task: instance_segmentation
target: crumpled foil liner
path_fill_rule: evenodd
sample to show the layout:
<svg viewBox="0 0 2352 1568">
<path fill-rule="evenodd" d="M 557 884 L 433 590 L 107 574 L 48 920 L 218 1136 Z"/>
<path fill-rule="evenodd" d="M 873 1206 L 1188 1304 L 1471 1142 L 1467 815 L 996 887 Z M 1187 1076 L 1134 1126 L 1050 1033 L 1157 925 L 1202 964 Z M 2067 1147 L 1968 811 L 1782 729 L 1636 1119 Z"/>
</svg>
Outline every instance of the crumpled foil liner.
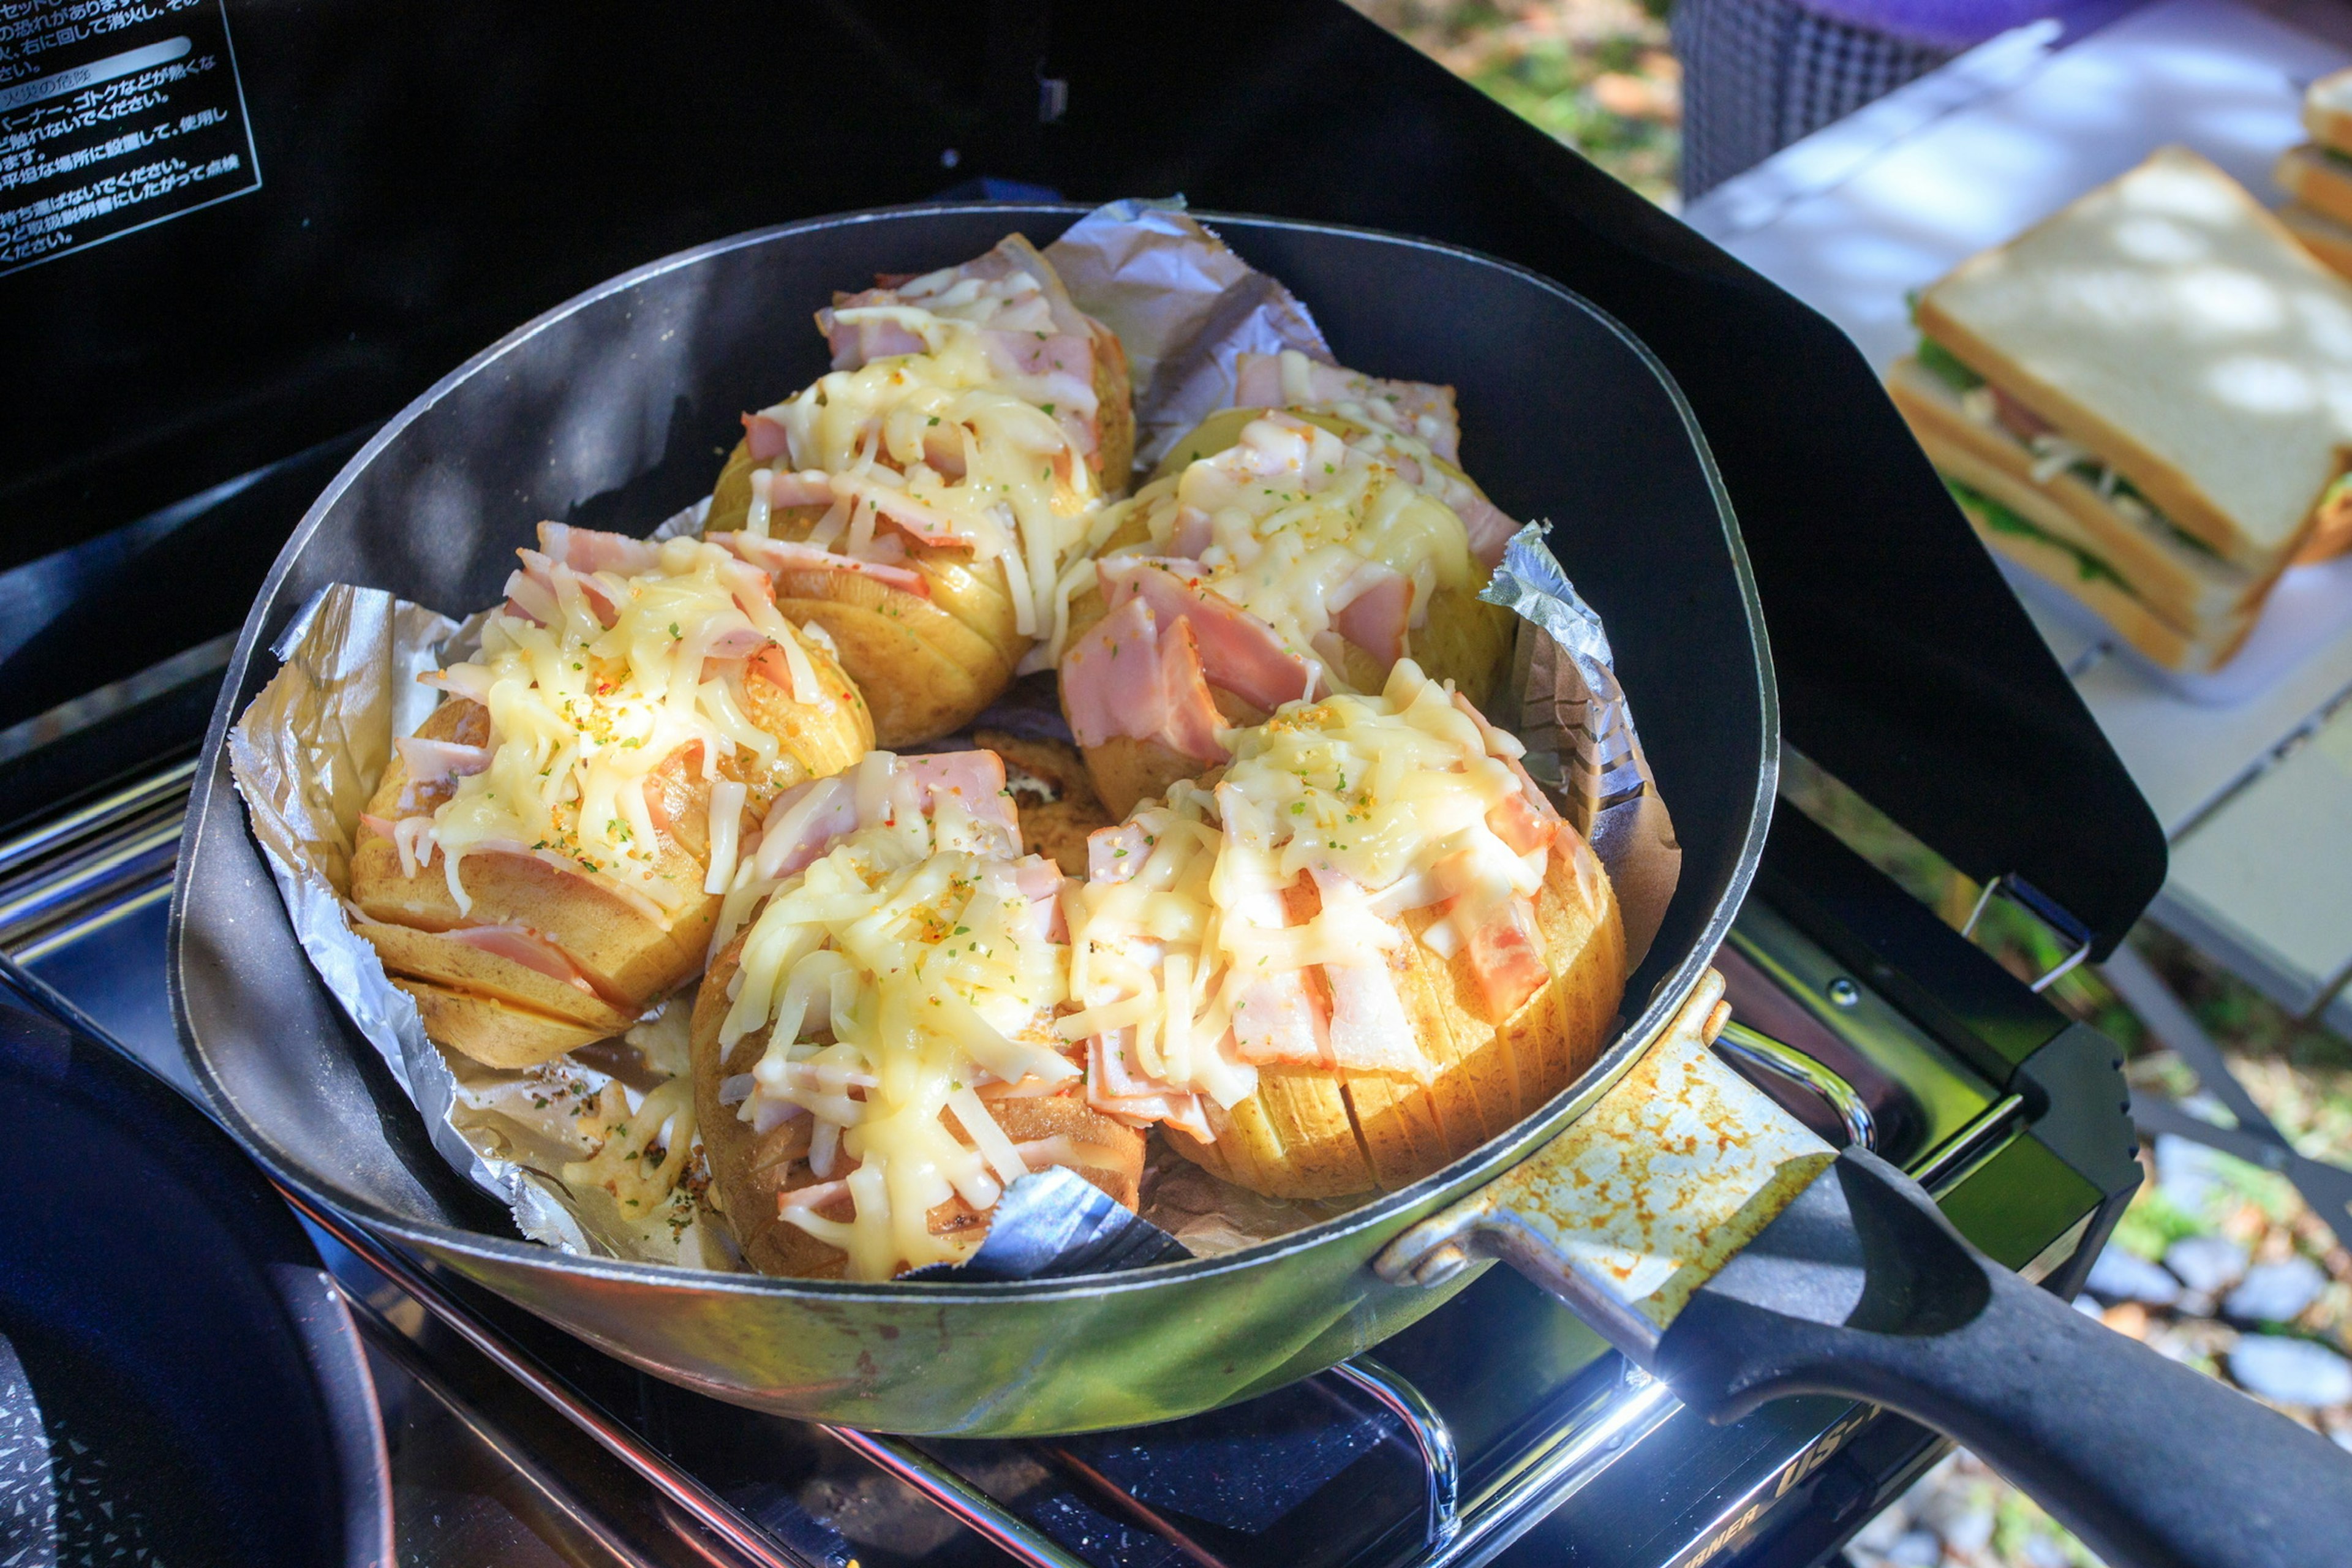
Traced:
<svg viewBox="0 0 2352 1568">
<path fill-rule="evenodd" d="M 1544 541 L 1542 525 L 1530 522 L 1511 539 L 1481 598 L 1510 609 L 1520 617 L 1507 696 L 1516 718 L 1514 731 L 1529 750 L 1523 763 L 1593 848 L 1610 875 L 1624 923 L 1629 970 L 1640 964 L 1661 924 L 1680 875 L 1681 851 L 1634 728 L 1629 704 L 1615 677 L 1608 638 L 1599 616 L 1583 602 Z"/>
<path fill-rule="evenodd" d="M 685 1033 L 691 987 L 626 1035 L 522 1072 L 487 1068 L 427 1040 L 414 1002 L 387 980 L 373 948 L 352 930 L 343 911 L 359 815 L 390 760 L 394 738 L 413 733 L 439 699 L 415 678 L 470 652 L 480 615 L 463 624 L 376 589 L 334 584 L 313 597 L 273 648 L 284 663 L 229 733 L 231 769 L 299 939 L 320 975 L 425 1118 L 436 1147 L 457 1171 L 509 1205 L 522 1235 L 568 1252 L 723 1270 L 741 1268 L 725 1221 L 709 1205 L 698 1136 L 686 1178 L 661 1214 L 627 1216 L 605 1187 L 565 1174 L 599 1148 L 607 1089 L 617 1088 L 630 1111 L 688 1068 Z M 1237 353 L 1296 349 L 1325 363 L 1334 358 L 1306 307 L 1276 280 L 1253 269 L 1174 202 L 1128 200 L 1097 209 L 1045 249 L 1076 301 L 1120 333 L 1135 383 L 1139 467 L 1149 468 L 1207 415 L 1230 405 Z M 1485 596 L 1522 617 L 1505 710 L 1529 749 L 1528 766 L 1593 845 L 1620 895 L 1633 963 L 1654 937 L 1678 874 L 1680 854 L 1612 668 L 1606 634 L 1531 524 L 1514 539 Z M 1307 1202 L 1267 1198 L 1225 1184 L 1155 1144 L 1145 1178 L 1142 1216 L 1197 1257 L 1227 1254 L 1340 1214 L 1373 1197 Z M 1141 1265 L 1163 1255 L 1149 1226 L 1105 1219 L 1084 1181 L 1034 1182 L 1034 1196 L 992 1224 L 992 1266 L 1003 1278 Z M 659 522 L 655 538 L 698 530 L 707 500 Z"/>
</svg>

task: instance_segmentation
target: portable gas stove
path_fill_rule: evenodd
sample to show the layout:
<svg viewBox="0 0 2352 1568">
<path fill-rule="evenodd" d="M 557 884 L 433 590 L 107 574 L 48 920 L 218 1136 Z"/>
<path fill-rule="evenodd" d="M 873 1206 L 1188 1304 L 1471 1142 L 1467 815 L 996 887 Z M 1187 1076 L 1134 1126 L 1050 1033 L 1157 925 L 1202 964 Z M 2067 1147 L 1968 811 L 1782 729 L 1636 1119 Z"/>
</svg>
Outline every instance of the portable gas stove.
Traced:
<svg viewBox="0 0 2352 1568">
<path fill-rule="evenodd" d="M 0 942 L 185 1087 L 164 994 L 164 923 L 177 825 L 226 645 L 278 542 L 368 429 L 472 349 L 597 279 L 686 244 L 797 216 L 940 194 L 1116 195 L 1181 189 L 1202 204 L 1408 230 L 1495 252 L 1562 279 L 1622 320 L 1667 363 L 1705 427 L 1756 562 L 1790 741 L 1979 879 L 2031 904 L 2095 957 L 2114 943 L 2162 879 L 2162 847 L 2145 808 L 1848 344 L 1822 321 L 1620 186 L 1330 0 L 1157 7 L 1149 20 L 1019 4 L 870 14 L 854 5 L 699 7 L 691 31 L 625 6 L 575 13 L 563 30 L 505 0 L 397 21 L 373 6 L 184 5 L 195 23 L 93 0 L 119 26 L 0 58 L 1 134 L 16 136 L 27 68 L 99 72 L 66 106 L 156 74 L 154 114 L 205 117 L 210 205 L 164 190 L 137 225 L 104 219 L 20 256 L 0 215 L 0 342 L 39 412 L 1 432 Z M 1044 1568 L 1433 1568 L 1496 1559 L 1644 1565 L 1819 1563 L 1942 1451 L 1924 1427 L 1847 1401 L 1788 1400 L 1722 1429 L 1699 1422 L 1556 1304 L 1502 1270 L 1357 1363 L 1260 1399 L 1170 1426 L 1053 1440 L 918 1442 L 796 1425 L 708 1401 L 626 1369 L 498 1301 L 313 1217 L 372 1342 L 394 1459 L 403 1563 L 957 1564 L 1005 1553 Z M 1920 1176 L 1969 1237 L 2003 1262 L 2070 1293 L 2137 1179 L 2116 1058 L 1807 817 L 1781 811 L 1753 896 L 1720 960 L 1741 1022 L 1726 1048 L 1767 1089 L 1834 1141 L 1862 1140 Z M 835 86 L 852 70 L 867 89 L 793 96 L 786 61 Z M 26 200 L 60 198 L 68 173 L 35 164 Z M 92 163 L 69 123 L 37 144 Z M 194 39 L 163 66 L 100 69 Z"/>
</svg>

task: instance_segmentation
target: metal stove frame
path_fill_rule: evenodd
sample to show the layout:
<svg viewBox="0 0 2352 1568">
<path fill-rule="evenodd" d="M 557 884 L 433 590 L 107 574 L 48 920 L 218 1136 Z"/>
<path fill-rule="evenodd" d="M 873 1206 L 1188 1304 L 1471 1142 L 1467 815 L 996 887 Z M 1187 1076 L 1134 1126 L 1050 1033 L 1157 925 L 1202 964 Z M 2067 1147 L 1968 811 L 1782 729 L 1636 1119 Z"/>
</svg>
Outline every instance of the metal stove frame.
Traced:
<svg viewBox="0 0 2352 1568">
<path fill-rule="evenodd" d="M 1479 1457 L 1478 1479 L 1469 1483 L 1453 1433 L 1433 1400 L 1398 1372 L 1366 1355 L 1319 1375 L 1385 1409 L 1419 1461 L 1424 1499 L 1418 1531 L 1405 1519 L 1349 1561 L 1347 1568 L 1478 1568 L 1508 1549 L 1683 1413 L 1669 1388 L 1609 1352 L 1618 1373 L 1594 1392 L 1580 1375 L 1559 1416 Z M 465 1292 L 342 1217 L 286 1194 L 303 1216 L 365 1268 L 340 1281 L 371 1342 L 473 1425 L 526 1478 L 560 1502 L 566 1482 L 467 1409 L 436 1375 L 415 1342 L 373 1299 L 387 1283 L 652 1488 L 674 1532 L 707 1559 L 782 1568 L 849 1568 L 766 1529 L 465 1300 Z M 16 961 L 32 966 L 166 896 L 179 810 L 193 763 L 172 763 L 0 844 L 0 948 L 2 966 L 53 1011 L 80 1014 L 79 1006 Z M 1727 1036 L 1724 1053 L 1831 1136 L 1878 1148 L 1888 1135 L 1909 1146 L 1885 1148 L 1941 1197 L 1976 1175 L 2027 1130 L 2028 1094 L 1998 1083 L 1966 1111 L 1890 1100 L 1888 1086 L 1853 1083 L 1836 1068 L 1782 1042 L 1743 1027 Z M 1665 1562 L 1676 1568 L 1728 1561 L 1773 1534 L 1809 1500 L 1836 1453 L 1875 1426 L 1910 1450 L 1888 1479 L 1860 1486 L 1848 1475 L 1828 1511 L 1840 1540 L 1899 1484 L 1943 1452 L 1943 1441 L 1895 1416 L 1850 1404 L 1780 1428 Z M 1778 911 L 1751 903 L 1726 949 L 1849 1043 L 1893 1033 L 1957 1082 L 1968 1067 Z M 1034 1568 L 1097 1568 L 933 1453 L 906 1438 L 828 1427 L 820 1429 L 1005 1553 Z M 1160 1536 L 1196 1568 L 1224 1568 L 1221 1560 L 1150 1506 L 1097 1474 L 1087 1484 L 1125 1521 Z M 2022 1262 L 2021 1273 L 2038 1279 L 2074 1259 L 2120 1205 L 2110 1193 Z M 567 1510 L 621 1561 L 646 1561 L 582 1510 Z"/>
</svg>

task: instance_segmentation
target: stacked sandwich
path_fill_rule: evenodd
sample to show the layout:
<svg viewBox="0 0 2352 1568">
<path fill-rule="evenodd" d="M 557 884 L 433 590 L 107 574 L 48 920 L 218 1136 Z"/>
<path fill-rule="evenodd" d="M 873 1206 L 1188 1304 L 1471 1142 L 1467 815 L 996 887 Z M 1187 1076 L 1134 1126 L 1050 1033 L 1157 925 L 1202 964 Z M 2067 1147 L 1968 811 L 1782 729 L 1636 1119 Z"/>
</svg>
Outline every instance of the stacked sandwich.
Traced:
<svg viewBox="0 0 2352 1568">
<path fill-rule="evenodd" d="M 1918 350 L 1889 371 L 1894 399 L 1990 549 L 2080 601 L 2155 663 L 2187 673 L 2213 671 L 2238 651 L 2286 566 L 2344 548 L 2349 521 L 2341 481 L 2352 443 L 2352 286 L 2311 258 L 2278 220 L 2208 161 L 2169 147 L 2005 245 L 1971 258 L 1917 296 Z"/>
<path fill-rule="evenodd" d="M 2291 200 L 2277 215 L 2315 255 L 2339 272 L 2352 277 L 2352 68 L 2319 79 L 2306 89 L 2303 118 L 2313 141 L 2284 152 L 2274 169 L 2274 180 Z"/>
</svg>

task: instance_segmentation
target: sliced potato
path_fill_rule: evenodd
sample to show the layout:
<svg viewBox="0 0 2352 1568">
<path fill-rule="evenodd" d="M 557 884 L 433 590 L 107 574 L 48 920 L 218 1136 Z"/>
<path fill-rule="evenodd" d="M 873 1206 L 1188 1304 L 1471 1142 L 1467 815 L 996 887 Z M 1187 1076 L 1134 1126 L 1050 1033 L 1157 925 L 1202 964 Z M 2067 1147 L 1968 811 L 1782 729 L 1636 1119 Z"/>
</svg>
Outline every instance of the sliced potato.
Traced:
<svg viewBox="0 0 2352 1568">
<path fill-rule="evenodd" d="M 489 1066 L 527 1065 L 626 1029 L 650 1004 L 693 976 L 702 966 L 720 901 L 701 889 L 707 870 L 709 778 L 683 762 L 656 773 L 667 826 L 660 829 L 656 874 L 674 890 L 676 911 L 666 921 L 580 870 L 524 853 L 480 849 L 461 858 L 458 874 L 471 908 L 460 910 L 441 857 L 404 873 L 394 841 L 363 823 L 352 861 L 351 901 L 367 920 L 358 929 L 375 947 L 389 976 L 417 998 L 430 1037 Z M 719 772 L 747 784 L 754 819 L 780 789 L 842 771 L 872 748 L 872 720 L 838 664 L 813 642 L 805 647 L 825 697 L 804 705 L 756 670 L 743 683 L 745 716 L 781 742 L 780 760 L 759 777 L 746 777 L 750 756 L 741 751 L 721 763 Z M 481 926 L 515 926 L 556 950 L 585 981 L 587 990 L 437 933 Z M 480 745 L 491 740 L 489 715 L 479 704 L 453 696 L 429 714 L 419 737 Z M 429 807 L 432 800 L 412 798 L 407 766 L 396 752 L 367 808 L 368 816 L 391 821 Z"/>
<path fill-rule="evenodd" d="M 1401 999 L 1434 1070 L 1426 1085 L 1398 1075 L 1305 1067 L 1260 1068 L 1258 1092 L 1227 1110 L 1203 1100 L 1215 1141 L 1206 1143 L 1165 1126 L 1162 1132 L 1176 1152 L 1225 1180 L 1276 1197 L 1319 1198 L 1412 1184 L 1500 1134 L 1568 1087 L 1595 1058 L 1614 1018 L 1626 980 L 1622 923 L 1604 871 L 1580 837 L 1563 832 L 1536 903 L 1538 932 L 1551 978 L 1500 1025 L 1486 1018 L 1468 957 L 1442 960 L 1418 940 L 1401 944 L 1391 962 Z M 1435 917 L 1427 910 L 1409 913 L 1404 923 L 1416 937 Z"/>
<path fill-rule="evenodd" d="M 807 1166 L 810 1117 L 797 1117 L 761 1136 L 719 1097 L 726 1078 L 751 1071 L 765 1050 L 771 1033 L 765 1028 L 747 1034 L 723 1053 L 718 1037 L 730 1004 L 726 990 L 740 961 L 740 938 L 716 959 L 698 996 L 692 1022 L 691 1053 L 698 1120 L 721 1206 L 748 1262 L 763 1274 L 812 1278 L 841 1278 L 847 1255 L 778 1216 L 782 1195 L 820 1181 Z M 1056 1095 L 995 1100 L 989 1107 L 1001 1128 L 1016 1143 L 1060 1136 L 1098 1158 L 1070 1168 L 1130 1209 L 1138 1203 L 1144 1152 L 1144 1135 L 1095 1110 L 1075 1091 Z M 939 1237 L 986 1226 L 987 1216 L 959 1199 L 937 1206 L 929 1215 L 929 1230 Z M 845 1197 L 839 1218 L 848 1216 Z"/>
</svg>

